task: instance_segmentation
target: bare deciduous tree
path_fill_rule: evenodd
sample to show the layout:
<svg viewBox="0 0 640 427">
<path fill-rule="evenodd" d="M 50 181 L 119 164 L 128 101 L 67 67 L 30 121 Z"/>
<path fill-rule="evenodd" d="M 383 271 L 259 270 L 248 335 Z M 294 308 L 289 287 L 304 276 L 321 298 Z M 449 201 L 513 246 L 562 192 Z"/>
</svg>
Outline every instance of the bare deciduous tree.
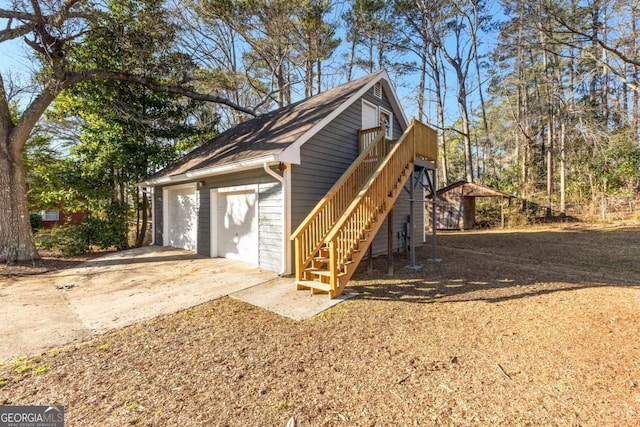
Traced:
<svg viewBox="0 0 640 427">
<path fill-rule="evenodd" d="M 16 120 L 10 109 L 10 100 L 4 78 L 0 74 L 0 206 L 4 206 L 0 211 L 0 261 L 7 262 L 32 260 L 38 258 L 31 230 L 26 195 L 25 168 L 23 158 L 26 143 L 35 126 L 51 104 L 62 91 L 84 81 L 93 80 L 110 80 L 125 81 L 143 85 L 152 90 L 169 93 L 221 104 L 254 115 L 253 109 L 244 107 L 228 99 L 216 95 L 200 93 L 191 88 L 192 79 L 189 75 L 177 82 L 158 82 L 151 78 L 130 73 L 127 69 L 115 70 L 92 68 L 85 64 L 77 63 L 70 59 L 68 54 L 81 45 L 84 33 L 89 30 L 89 23 L 104 12 L 81 0 L 56 0 L 46 2 L 34 0 L 28 2 L 14 1 L 11 9 L 0 9 L 0 19 L 6 19 L 6 24 L 0 32 L 0 42 L 20 39 L 31 48 L 35 56 L 43 65 L 37 77 L 40 84 L 38 91 Z"/>
</svg>

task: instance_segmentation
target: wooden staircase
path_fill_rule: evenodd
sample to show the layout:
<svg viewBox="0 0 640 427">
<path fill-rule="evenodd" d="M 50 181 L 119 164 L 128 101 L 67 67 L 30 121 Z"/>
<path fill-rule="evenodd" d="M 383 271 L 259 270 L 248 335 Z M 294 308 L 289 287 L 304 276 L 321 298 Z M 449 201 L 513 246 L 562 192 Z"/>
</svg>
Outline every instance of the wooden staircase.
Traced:
<svg viewBox="0 0 640 427">
<path fill-rule="evenodd" d="M 341 294 L 356 269 L 410 176 L 417 156 L 435 163 L 437 158 L 436 132 L 425 125 L 412 119 L 411 125 L 397 141 L 386 140 L 383 128 L 375 128 L 360 133 L 361 148 L 365 140 L 366 148 L 291 236 L 295 243 L 296 282 L 298 289 L 309 289 L 314 293 L 328 293 L 331 299 Z M 370 135 L 376 133 L 375 139 Z"/>
</svg>

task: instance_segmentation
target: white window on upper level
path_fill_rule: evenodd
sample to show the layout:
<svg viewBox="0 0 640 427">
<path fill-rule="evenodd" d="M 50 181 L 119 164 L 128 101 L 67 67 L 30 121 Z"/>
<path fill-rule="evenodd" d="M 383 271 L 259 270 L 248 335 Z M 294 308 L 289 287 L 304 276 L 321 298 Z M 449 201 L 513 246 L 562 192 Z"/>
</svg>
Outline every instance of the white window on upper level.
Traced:
<svg viewBox="0 0 640 427">
<path fill-rule="evenodd" d="M 378 116 L 378 109 L 376 105 L 364 100 L 362 102 L 362 129 L 368 129 L 376 127 L 380 124 Z"/>
<path fill-rule="evenodd" d="M 393 139 L 393 116 L 391 112 L 380 107 L 379 112 L 379 122 L 381 126 L 384 126 L 386 138 L 389 139 Z"/>
</svg>

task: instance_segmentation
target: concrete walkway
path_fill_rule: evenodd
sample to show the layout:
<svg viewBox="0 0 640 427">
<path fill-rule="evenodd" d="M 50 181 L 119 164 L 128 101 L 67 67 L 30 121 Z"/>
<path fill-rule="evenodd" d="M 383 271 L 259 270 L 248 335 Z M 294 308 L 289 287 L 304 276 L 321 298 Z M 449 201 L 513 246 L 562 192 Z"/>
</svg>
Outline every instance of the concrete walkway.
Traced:
<svg viewBox="0 0 640 427">
<path fill-rule="evenodd" d="M 280 277 L 236 292 L 230 295 L 232 297 L 262 308 L 283 316 L 300 321 L 310 318 L 356 295 L 356 293 L 348 289 L 343 294 L 336 298 L 330 299 L 328 295 L 322 294 L 312 295 L 310 291 L 297 291 L 293 278 Z"/>
<path fill-rule="evenodd" d="M 45 274 L 4 279 L 0 289 L 0 361 L 6 361 L 22 355 L 31 355 L 52 348 L 89 339 L 96 335 L 158 316 L 179 311 L 228 295 L 297 320 L 309 318 L 342 300 L 331 300 L 325 295 L 314 295 L 296 291 L 292 279 L 278 277 L 276 273 L 259 269 L 241 262 L 220 258 L 205 258 L 183 250 L 154 246 L 115 253 L 83 263 L 73 268 Z"/>
</svg>

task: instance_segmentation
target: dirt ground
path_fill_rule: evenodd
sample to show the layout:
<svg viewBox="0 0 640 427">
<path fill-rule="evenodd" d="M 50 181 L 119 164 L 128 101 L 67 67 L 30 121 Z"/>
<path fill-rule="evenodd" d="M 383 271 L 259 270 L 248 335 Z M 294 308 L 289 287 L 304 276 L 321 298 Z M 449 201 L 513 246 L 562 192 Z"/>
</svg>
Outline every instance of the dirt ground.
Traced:
<svg viewBox="0 0 640 427">
<path fill-rule="evenodd" d="M 183 426 L 285 426 L 293 416 L 297 426 L 333 426 L 500 425 L 625 426 L 640 425 L 640 227 L 593 228 L 576 226 L 522 231 L 454 233 L 439 236 L 441 263 L 429 263 L 430 244 L 419 248 L 417 261 L 425 267 L 417 271 L 402 268 L 409 263 L 405 254 L 395 257 L 395 276 L 386 275 L 386 259 L 376 259 L 372 276 L 362 267 L 351 284 L 359 295 L 308 321 L 296 322 L 227 297 L 172 315 L 163 316 L 109 333 L 85 343 L 17 359 L 0 367 L 0 405 L 64 404 L 66 426 L 178 425 Z"/>
</svg>

